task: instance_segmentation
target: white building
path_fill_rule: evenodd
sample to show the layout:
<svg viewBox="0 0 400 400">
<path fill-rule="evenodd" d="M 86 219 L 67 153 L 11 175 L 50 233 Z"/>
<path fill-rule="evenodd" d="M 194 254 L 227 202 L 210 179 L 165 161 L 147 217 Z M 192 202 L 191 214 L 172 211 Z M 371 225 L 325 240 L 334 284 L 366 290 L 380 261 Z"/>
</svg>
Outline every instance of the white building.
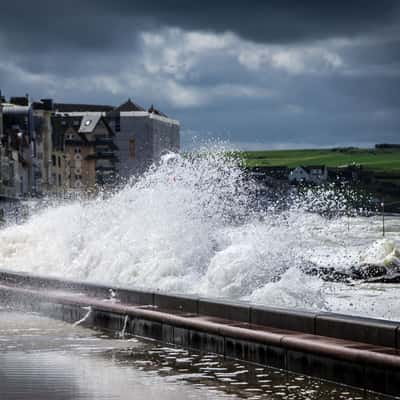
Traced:
<svg viewBox="0 0 400 400">
<path fill-rule="evenodd" d="M 300 183 L 300 182 L 309 183 L 320 184 L 326 182 L 328 179 L 328 171 L 326 166 L 299 166 L 290 172 L 288 180 L 291 182 L 295 182 Z"/>
</svg>

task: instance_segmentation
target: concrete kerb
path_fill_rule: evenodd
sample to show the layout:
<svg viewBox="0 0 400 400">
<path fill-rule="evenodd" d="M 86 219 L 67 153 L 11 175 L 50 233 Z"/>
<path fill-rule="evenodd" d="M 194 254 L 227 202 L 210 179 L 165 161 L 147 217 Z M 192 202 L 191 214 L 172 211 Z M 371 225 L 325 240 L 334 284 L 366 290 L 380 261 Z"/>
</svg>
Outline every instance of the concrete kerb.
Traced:
<svg viewBox="0 0 400 400">
<path fill-rule="evenodd" d="M 211 299 L 207 298 L 200 298 L 199 301 L 198 314 L 200 315 L 217 318 L 234 321 L 242 322 L 250 324 L 250 304 L 243 302 L 237 302 Z"/>
<path fill-rule="evenodd" d="M 256 307 L 251 307 L 250 316 L 250 322 L 253 324 L 273 327 L 276 328 L 289 330 L 293 330 L 306 333 L 315 334 L 316 313 L 298 310 L 291 310 L 278 308 L 258 306 Z"/>
<path fill-rule="evenodd" d="M 155 302 L 155 293 L 149 292 L 144 291 L 136 289 L 134 290 L 122 288 L 115 288 L 111 290 L 113 290 L 115 294 L 115 299 L 123 303 L 138 305 L 147 306 L 145 305 L 154 306 Z"/>
<path fill-rule="evenodd" d="M 371 344 L 379 346 L 384 346 L 396 348 L 398 344 L 398 335 L 400 322 L 387 321 L 362 317 L 348 316 L 340 314 L 326 313 L 320 313 L 316 315 L 316 327 L 315 334 L 317 335 L 350 340 Z"/>
<path fill-rule="evenodd" d="M 319 313 L 260 306 L 254 306 L 244 302 L 232 302 L 185 295 L 169 294 L 158 292 L 150 292 L 138 289 L 116 287 L 83 282 L 65 281 L 58 278 L 52 278 L 40 276 L 32 276 L 26 273 L 4 270 L 0 270 L 0 280 L 15 286 L 24 285 L 48 290 L 57 289 L 66 290 L 103 298 L 111 298 L 113 293 L 116 299 L 124 303 L 147 306 L 147 305 L 181 313 L 193 313 L 211 317 L 270 327 L 345 339 L 349 339 L 381 346 L 400 347 L 400 322 L 394 322 L 329 313 Z"/>
<path fill-rule="evenodd" d="M 158 292 L 154 292 L 154 301 L 153 305 L 159 309 L 175 311 L 179 313 L 188 314 L 199 314 L 199 297 L 195 296 L 174 294 L 167 294 Z"/>
</svg>

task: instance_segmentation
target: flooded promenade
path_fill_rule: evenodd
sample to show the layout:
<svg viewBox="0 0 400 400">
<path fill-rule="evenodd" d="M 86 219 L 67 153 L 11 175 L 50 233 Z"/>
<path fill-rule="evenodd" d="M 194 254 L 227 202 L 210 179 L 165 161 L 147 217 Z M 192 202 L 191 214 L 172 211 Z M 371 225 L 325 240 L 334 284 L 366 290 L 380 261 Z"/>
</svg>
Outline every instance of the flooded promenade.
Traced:
<svg viewBox="0 0 400 400">
<path fill-rule="evenodd" d="M 250 399 L 331 400 L 354 399 L 383 400 L 384 397 L 278 370 L 225 359 L 216 355 L 199 353 L 132 338 L 111 337 L 98 332 L 31 314 L 22 314 L 0 308 L 0 352 L 1 400 L 50 399 L 54 400 L 125 399 L 140 398 L 189 399 Z"/>
</svg>

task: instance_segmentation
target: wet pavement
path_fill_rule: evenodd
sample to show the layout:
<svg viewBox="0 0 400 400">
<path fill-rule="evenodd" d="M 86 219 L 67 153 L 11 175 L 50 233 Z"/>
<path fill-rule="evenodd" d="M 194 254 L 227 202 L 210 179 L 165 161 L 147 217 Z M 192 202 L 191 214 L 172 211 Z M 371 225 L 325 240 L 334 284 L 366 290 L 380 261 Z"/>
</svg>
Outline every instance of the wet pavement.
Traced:
<svg viewBox="0 0 400 400">
<path fill-rule="evenodd" d="M 257 399 L 324 400 L 355 399 L 381 400 L 385 397 L 273 369 L 251 365 L 210 354 L 203 354 L 167 346 L 151 341 L 133 338 L 111 337 L 99 332 L 32 314 L 26 314 L 0 309 L 0 399 L 5 400 L 130 399 L 177 399 Z"/>
</svg>

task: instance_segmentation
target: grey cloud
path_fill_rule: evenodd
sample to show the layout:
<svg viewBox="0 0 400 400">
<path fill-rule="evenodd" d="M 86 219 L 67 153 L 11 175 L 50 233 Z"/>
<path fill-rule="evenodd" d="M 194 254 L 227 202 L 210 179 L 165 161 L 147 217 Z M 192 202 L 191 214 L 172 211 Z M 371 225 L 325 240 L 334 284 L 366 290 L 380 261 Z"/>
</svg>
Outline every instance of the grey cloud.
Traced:
<svg viewBox="0 0 400 400">
<path fill-rule="evenodd" d="M 127 0 L 120 0 L 112 3 L 116 13 L 123 15 L 142 16 L 152 16 L 155 21 L 163 25 L 175 25 L 190 29 L 208 29 L 222 32 L 227 30 L 235 32 L 251 40 L 266 42 L 281 43 L 293 42 L 312 39 L 323 39 L 334 36 L 350 36 L 370 31 L 395 22 L 399 11 L 399 6 L 396 0 L 366 1 L 360 0 L 333 1 L 305 0 L 301 1 L 291 0 L 249 0 L 245 3 L 229 0 L 190 2 L 183 0 L 165 0 L 161 2 L 142 2 L 138 3 Z M 96 4 L 101 4 L 101 9 L 110 11 L 110 2 L 104 0 L 96 1 Z"/>
<path fill-rule="evenodd" d="M 400 75 L 397 71 L 400 62 L 399 19 L 399 2 L 390 0 L 374 1 L 351 0 L 347 1 L 249 1 L 241 4 L 226 0 L 209 2 L 169 1 L 142 2 L 117 0 L 62 1 L 40 0 L 33 2 L 15 0 L 0 3 L 0 87 L 9 95 L 19 95 L 28 92 L 35 98 L 53 97 L 59 101 L 72 101 L 117 104 L 130 96 L 145 107 L 154 103 L 167 113 L 181 120 L 184 130 L 224 137 L 236 143 L 265 143 L 273 147 L 281 147 L 285 143 L 298 146 L 373 143 L 379 141 L 398 141 L 400 136 Z M 197 53 L 190 46 L 178 55 L 178 62 L 194 61 L 187 69 L 174 65 L 168 70 L 167 59 L 162 58 L 161 50 L 179 51 L 185 32 L 216 32 L 219 39 L 227 30 L 234 33 L 231 45 Z M 270 57 L 269 51 L 282 50 L 281 59 L 251 63 L 245 56 L 242 64 L 237 55 L 246 45 L 251 56 L 267 45 L 265 57 Z M 148 50 L 142 41 L 142 32 L 153 32 L 166 41 L 158 48 Z M 338 65 L 326 65 L 325 51 L 337 58 Z M 177 37 L 169 36 L 168 27 L 178 27 Z"/>
<path fill-rule="evenodd" d="M 156 28 L 167 25 L 180 27 L 191 30 L 232 31 L 250 40 L 271 43 L 287 43 L 336 37 L 349 37 L 370 32 L 396 23 L 399 12 L 399 3 L 395 0 L 366 1 L 360 0 L 333 1 L 307 0 L 303 1 L 289 0 L 249 0 L 245 3 L 228 0 L 194 2 L 181 0 L 167 0 L 151 2 L 126 0 L 89 0 L 83 1 L 73 0 L 56 2 L 49 0 L 26 1 L 15 0 L 2 2 L 0 6 L 0 22 L 7 44 L 28 51 L 55 51 L 58 46 L 66 48 L 81 48 L 92 52 L 121 47 L 132 42 L 135 32 L 151 27 Z"/>
<path fill-rule="evenodd" d="M 136 33 L 146 25 L 145 19 L 131 16 L 116 15 L 100 9 L 92 1 L 62 1 L 56 2 L 48 0 L 40 0 L 32 2 L 18 0 L 2 2 L 0 6 L 0 42 L 6 48 L 22 51 L 31 55 L 39 53 L 55 54 L 71 51 L 78 52 L 82 55 L 111 50 L 115 51 L 135 42 L 136 38 Z M 110 10 L 113 11 L 112 2 L 109 2 Z"/>
</svg>

